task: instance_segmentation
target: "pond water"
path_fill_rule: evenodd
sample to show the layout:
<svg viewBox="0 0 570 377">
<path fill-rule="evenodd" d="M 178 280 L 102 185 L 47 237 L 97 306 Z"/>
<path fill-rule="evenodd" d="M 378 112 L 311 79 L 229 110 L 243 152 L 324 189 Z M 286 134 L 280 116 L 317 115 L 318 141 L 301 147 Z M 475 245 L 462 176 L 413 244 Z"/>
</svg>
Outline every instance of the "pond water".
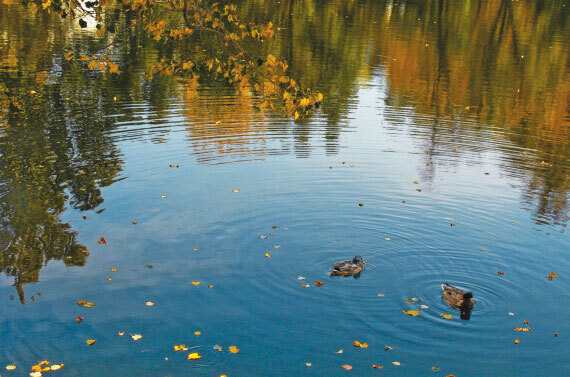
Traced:
<svg viewBox="0 0 570 377">
<path fill-rule="evenodd" d="M 288 376 L 292 375 L 481 376 L 567 376 L 569 371 L 570 239 L 567 232 L 570 182 L 570 79 L 569 75 L 570 27 L 567 1 L 318 1 L 245 1 L 239 6 L 244 18 L 272 22 L 280 28 L 268 50 L 288 61 L 298 81 L 325 94 L 324 108 L 297 122 L 281 114 L 254 110 L 261 98 L 216 84 L 173 78 L 145 81 L 144 76 L 160 54 L 152 41 L 141 36 L 116 51 L 123 73 L 113 78 L 64 62 L 66 48 L 93 45 L 94 33 L 27 12 L 13 1 L 3 0 L 0 10 L 0 88 L 20 96 L 20 110 L 1 102 L 0 129 L 0 364 L 3 376 L 28 376 L 31 366 L 42 360 L 66 364 L 61 370 L 43 375 L 78 376 Z M 441 299 L 443 281 L 473 291 L 475 305 L 468 321 Z M 367 263 L 359 279 L 327 276 L 332 264 L 361 254 Z M 190 351 L 174 352 L 173 345 L 186 344 Z M 188 352 L 200 352 L 201 360 L 187 360 Z M 95 303 L 92 308 L 77 305 L 78 299 Z M 354 340 L 368 343 L 368 348 L 353 347 Z M 418 317 L 403 314 L 407 310 L 420 310 Z M 531 332 L 517 332 L 514 327 L 531 328 Z M 233 344 L 240 353 L 227 352 Z"/>
</svg>

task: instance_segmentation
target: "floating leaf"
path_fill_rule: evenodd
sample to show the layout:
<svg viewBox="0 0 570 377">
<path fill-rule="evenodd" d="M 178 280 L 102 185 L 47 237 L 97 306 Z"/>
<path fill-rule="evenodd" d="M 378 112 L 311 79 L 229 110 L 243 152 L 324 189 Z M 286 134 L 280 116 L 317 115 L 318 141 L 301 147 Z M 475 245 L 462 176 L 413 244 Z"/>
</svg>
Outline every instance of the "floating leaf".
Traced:
<svg viewBox="0 0 570 377">
<path fill-rule="evenodd" d="M 364 206 L 364 203 L 361 202 L 357 204 L 360 206 Z"/>
<path fill-rule="evenodd" d="M 274 225 L 273 224 L 272 229 L 277 229 L 280 227 L 276 225 Z"/>
<path fill-rule="evenodd" d="M 42 377 L 42 373 L 39 371 L 35 371 L 37 372 L 33 372 L 28 375 L 31 377 Z"/>
<path fill-rule="evenodd" d="M 403 310 L 405 311 L 401 311 L 405 314 L 412 316 L 419 316 L 421 312 L 416 310 Z"/>
<path fill-rule="evenodd" d="M 345 364 L 341 366 L 343 367 L 341 368 L 344 368 L 346 370 L 351 370 L 353 367 L 351 365 Z"/>
<path fill-rule="evenodd" d="M 117 272 L 118 271 L 117 268 L 110 268 L 110 272 Z"/>
<path fill-rule="evenodd" d="M 507 315 L 513 316 L 516 314 L 512 312 L 510 312 L 506 314 L 509 314 Z"/>
<path fill-rule="evenodd" d="M 415 184 L 419 184 L 419 181 L 418 180 L 414 180 L 413 183 Z"/>
<path fill-rule="evenodd" d="M 484 251 L 487 249 L 483 248 L 480 248 L 480 251 Z"/>
<path fill-rule="evenodd" d="M 302 276 L 298 276 L 297 279 L 298 280 L 305 280 L 306 278 Z"/>
<path fill-rule="evenodd" d="M 237 347 L 232 345 L 233 346 L 229 346 L 229 352 L 232 352 L 230 353 L 236 354 L 240 352 L 240 351 Z"/>
<path fill-rule="evenodd" d="M 312 365 L 312 363 L 308 362 L 306 362 L 305 365 L 307 367 L 311 367 Z"/>
<path fill-rule="evenodd" d="M 374 364 L 373 363 L 372 368 L 377 369 L 382 369 L 385 368 L 381 365 L 378 365 Z"/>
<path fill-rule="evenodd" d="M 5 369 L 8 370 L 14 370 L 16 369 L 16 365 L 12 364 L 8 365 L 6 365 Z"/>
<path fill-rule="evenodd" d="M 81 306 L 85 305 L 86 301 L 84 300 L 79 300 L 78 302 L 77 300 L 77 305 Z"/>
<path fill-rule="evenodd" d="M 132 223 L 132 224 L 136 225 L 137 223 L 138 222 L 133 220 Z"/>
<path fill-rule="evenodd" d="M 136 341 L 140 340 L 143 336 L 140 334 L 133 334 L 135 335 L 131 335 L 131 338 L 135 341 Z"/>
<path fill-rule="evenodd" d="M 334 353 L 341 354 L 343 353 L 343 349 L 341 349 L 337 351 Z"/>
<path fill-rule="evenodd" d="M 503 271 L 499 271 L 496 273 L 500 276 L 504 275 L 504 272 Z"/>
<path fill-rule="evenodd" d="M 261 239 L 267 239 L 267 236 L 265 235 L 258 235 L 258 238 Z"/>
<path fill-rule="evenodd" d="M 434 371 L 438 371 L 441 369 L 437 366 L 433 366 L 430 368 Z"/>
<path fill-rule="evenodd" d="M 265 257 L 269 258 L 272 256 L 270 254 L 266 252 L 265 255 Z"/>
<path fill-rule="evenodd" d="M 207 288 L 211 288 L 215 287 L 211 284 L 207 286 L 209 287 Z"/>
<path fill-rule="evenodd" d="M 412 298 L 408 299 L 404 299 L 404 302 L 411 303 L 413 303 L 419 301 L 419 299 L 417 298 Z"/>
<path fill-rule="evenodd" d="M 96 342 L 96 340 L 92 339 L 87 339 L 86 342 L 88 345 L 94 345 Z"/>
<path fill-rule="evenodd" d="M 219 345 L 215 345 L 213 348 L 213 349 L 218 351 L 221 352 L 223 351 L 223 348 L 220 346 Z"/>
<path fill-rule="evenodd" d="M 168 197 L 166 196 L 168 195 L 161 195 L 160 198 L 164 198 L 163 199 Z"/>
<path fill-rule="evenodd" d="M 107 242 L 105 238 L 103 237 L 102 236 L 98 242 L 100 244 L 106 244 Z"/>
<path fill-rule="evenodd" d="M 350 167 L 354 167 L 355 165 L 356 164 L 352 163 L 351 162 Z"/>
<path fill-rule="evenodd" d="M 92 302 L 87 302 L 82 306 L 89 308 L 91 308 L 95 306 L 96 305 Z"/>
<path fill-rule="evenodd" d="M 200 282 L 198 281 L 192 281 L 191 284 L 195 286 L 199 286 L 200 284 Z"/>
<path fill-rule="evenodd" d="M 143 267 L 151 269 L 153 268 L 153 265 L 149 264 L 148 264 Z"/>
<path fill-rule="evenodd" d="M 419 306 L 421 307 L 419 308 L 423 309 L 427 309 L 430 307 L 427 305 L 423 304 Z"/>
<path fill-rule="evenodd" d="M 150 301 L 148 301 L 144 304 L 146 304 L 146 306 L 154 306 L 154 302 Z"/>
<path fill-rule="evenodd" d="M 395 348 L 388 345 L 385 345 L 385 351 L 391 350 Z"/>
<path fill-rule="evenodd" d="M 439 314 L 442 318 L 450 320 L 452 319 L 452 315 L 451 314 L 447 314 L 441 313 Z"/>
<path fill-rule="evenodd" d="M 325 284 L 321 281 L 318 280 L 314 282 L 314 285 L 317 286 L 322 286 Z"/>
<path fill-rule="evenodd" d="M 383 297 L 386 295 L 383 293 L 378 293 L 378 295 L 377 293 L 378 297 Z"/>
<path fill-rule="evenodd" d="M 199 353 L 195 352 L 194 353 L 190 353 L 188 356 L 188 360 L 197 360 L 202 358 L 202 357 Z"/>
<path fill-rule="evenodd" d="M 84 319 L 83 317 L 79 316 L 76 317 L 76 322 L 79 323 L 83 321 Z"/>
<path fill-rule="evenodd" d="M 398 361 L 393 361 L 392 364 L 396 366 L 400 366 L 402 364 Z"/>
<path fill-rule="evenodd" d="M 304 288 L 308 288 L 312 286 L 308 284 L 302 284 L 301 286 Z"/>
<path fill-rule="evenodd" d="M 120 332 L 122 331 L 118 332 L 119 337 L 120 336 L 124 336 L 125 332 Z"/>
<path fill-rule="evenodd" d="M 515 339 L 514 343 L 517 344 L 521 343 L 520 342 L 520 340 L 519 339 Z"/>
<path fill-rule="evenodd" d="M 547 277 L 548 280 L 552 280 L 554 278 L 558 277 L 558 274 L 555 272 L 551 272 Z"/>
<path fill-rule="evenodd" d="M 458 150 L 458 148 L 456 147 L 452 149 L 453 152 L 457 152 Z"/>
<path fill-rule="evenodd" d="M 174 345 L 173 347 L 175 352 L 176 351 L 187 351 L 188 349 L 188 348 L 185 344 L 181 344 L 179 345 Z"/>
<path fill-rule="evenodd" d="M 201 334 L 201 332 L 199 331 L 195 331 L 194 334 L 196 336 L 200 336 Z"/>
<path fill-rule="evenodd" d="M 530 332 L 531 330 L 531 328 L 529 327 L 521 328 L 523 327 L 515 327 L 513 328 L 515 331 L 522 332 Z"/>
<path fill-rule="evenodd" d="M 50 369 L 51 370 L 53 371 L 61 369 L 64 365 L 63 363 L 61 364 L 56 364 L 51 366 Z"/>
<path fill-rule="evenodd" d="M 559 333 L 557 332 L 555 332 L 554 335 L 555 337 L 559 337 Z"/>
<path fill-rule="evenodd" d="M 239 193 L 241 191 L 238 189 L 233 189 L 234 194 L 235 193 Z"/>
<path fill-rule="evenodd" d="M 174 168 L 178 168 L 179 166 L 179 164 L 170 164 L 169 167 Z"/>
</svg>

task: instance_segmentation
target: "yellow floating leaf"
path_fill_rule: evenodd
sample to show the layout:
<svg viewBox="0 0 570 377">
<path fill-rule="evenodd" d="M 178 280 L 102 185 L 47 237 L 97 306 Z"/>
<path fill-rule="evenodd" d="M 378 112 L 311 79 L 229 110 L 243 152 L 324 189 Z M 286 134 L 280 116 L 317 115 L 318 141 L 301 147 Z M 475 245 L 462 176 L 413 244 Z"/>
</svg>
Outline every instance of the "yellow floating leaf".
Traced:
<svg viewBox="0 0 570 377">
<path fill-rule="evenodd" d="M 82 306 L 89 308 L 91 308 L 95 306 L 93 302 L 87 302 Z"/>
<path fill-rule="evenodd" d="M 306 362 L 305 365 L 307 367 L 311 367 L 312 365 L 312 363 L 308 362 Z"/>
<path fill-rule="evenodd" d="M 234 194 L 235 193 L 239 193 L 241 191 L 238 189 L 233 189 Z"/>
<path fill-rule="evenodd" d="M 41 372 L 42 368 L 39 364 L 38 365 L 34 365 L 31 367 L 32 371 L 39 372 Z"/>
<path fill-rule="evenodd" d="M 395 361 L 391 363 L 396 366 L 400 366 L 402 364 L 398 361 Z"/>
<path fill-rule="evenodd" d="M 413 183 L 415 184 L 419 184 L 419 181 L 418 180 L 414 180 Z"/>
<path fill-rule="evenodd" d="M 201 332 L 200 331 L 196 331 L 195 330 L 194 335 L 199 336 L 201 335 Z"/>
<path fill-rule="evenodd" d="M 7 370 L 14 370 L 16 369 L 16 365 L 12 364 L 10 365 L 8 365 L 4 368 Z"/>
<path fill-rule="evenodd" d="M 194 353 L 190 353 L 188 356 L 188 360 L 197 360 L 202 358 L 202 357 L 199 353 L 195 352 Z"/>
<path fill-rule="evenodd" d="M 421 312 L 416 310 L 403 310 L 405 311 L 401 311 L 405 314 L 412 316 L 419 316 Z"/>
<path fill-rule="evenodd" d="M 188 350 L 187 346 L 185 344 L 181 344 L 179 345 L 174 345 L 173 347 L 175 352 L 176 351 L 182 351 L 180 350 L 186 351 Z"/>
<path fill-rule="evenodd" d="M 207 288 L 211 288 L 215 287 L 211 284 L 207 286 L 209 287 Z"/>
<path fill-rule="evenodd" d="M 385 351 L 394 349 L 395 348 L 388 345 L 385 345 Z"/>
<path fill-rule="evenodd" d="M 110 268 L 110 271 L 112 272 L 116 272 L 119 270 L 116 268 Z"/>
<path fill-rule="evenodd" d="M 44 360 L 42 361 L 37 365 L 43 366 L 41 365 L 48 365 L 51 363 L 47 360 Z"/>
<path fill-rule="evenodd" d="M 236 354 L 240 351 L 236 346 L 230 346 L 229 348 L 229 352 Z"/>
<path fill-rule="evenodd" d="M 37 372 L 33 372 L 28 375 L 31 377 L 42 377 L 42 373 L 39 371 L 35 371 Z"/>
<path fill-rule="evenodd" d="M 86 339 L 86 343 L 89 345 L 94 345 L 96 342 L 96 340 L 92 339 L 88 339 L 87 341 Z"/>
<path fill-rule="evenodd" d="M 308 288 L 312 286 L 308 284 L 302 284 L 301 286 L 304 288 Z"/>
<path fill-rule="evenodd" d="M 351 162 L 350 167 L 354 167 L 355 165 L 356 164 L 352 163 Z"/>
<path fill-rule="evenodd" d="M 200 284 L 200 282 L 198 281 L 192 281 L 191 284 L 195 286 L 199 286 Z"/>
<path fill-rule="evenodd" d="M 154 302 L 150 301 L 147 301 L 146 304 L 146 306 L 154 306 Z"/>
<path fill-rule="evenodd" d="M 131 335 L 131 338 L 135 341 L 137 341 L 141 339 L 142 337 L 142 335 L 138 334 L 133 334 L 135 335 Z"/>
<path fill-rule="evenodd" d="M 456 147 L 452 149 L 452 151 L 457 152 L 458 150 L 458 148 Z"/>
<path fill-rule="evenodd" d="M 353 342 L 353 346 L 358 347 L 360 347 L 360 342 L 356 340 Z"/>
<path fill-rule="evenodd" d="M 270 254 L 266 252 L 265 255 L 265 257 L 269 258 L 272 256 Z"/>
<path fill-rule="evenodd" d="M 351 365 L 345 364 L 341 366 L 343 367 L 341 368 L 344 368 L 346 370 L 351 370 L 353 367 Z"/>
<path fill-rule="evenodd" d="M 374 364 L 373 363 L 372 368 L 377 369 L 382 369 L 385 368 L 381 365 L 378 365 Z"/>
<path fill-rule="evenodd" d="M 118 332 L 119 337 L 120 336 L 124 336 L 125 332 Z"/>
<path fill-rule="evenodd" d="M 65 364 L 56 364 L 54 365 L 53 365 L 49 368 L 53 371 L 61 369 L 64 365 Z"/>
<path fill-rule="evenodd" d="M 517 344 L 521 343 L 520 342 L 520 340 L 519 339 L 515 339 L 514 343 Z"/>
<path fill-rule="evenodd" d="M 441 369 L 437 366 L 433 366 L 430 368 L 434 371 L 438 371 Z"/>
<path fill-rule="evenodd" d="M 452 315 L 451 314 L 447 314 L 441 313 L 439 314 L 442 318 L 450 320 L 452 319 Z"/>
<path fill-rule="evenodd" d="M 341 349 L 337 351 L 334 353 L 341 354 L 343 353 L 343 349 Z"/>
</svg>

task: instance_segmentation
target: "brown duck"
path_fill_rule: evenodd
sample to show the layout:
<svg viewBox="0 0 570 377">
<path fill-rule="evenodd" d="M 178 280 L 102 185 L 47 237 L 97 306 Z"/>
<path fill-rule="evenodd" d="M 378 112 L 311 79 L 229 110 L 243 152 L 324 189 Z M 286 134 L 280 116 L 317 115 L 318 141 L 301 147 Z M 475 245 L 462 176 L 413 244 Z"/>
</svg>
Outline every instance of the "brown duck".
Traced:
<svg viewBox="0 0 570 377">
<path fill-rule="evenodd" d="M 332 265 L 331 276 L 352 276 L 356 277 L 360 276 L 361 272 L 362 272 L 366 263 L 360 255 L 356 255 L 352 260 L 347 260 L 336 263 Z"/>
<path fill-rule="evenodd" d="M 466 320 L 470 319 L 470 315 L 474 305 L 473 295 L 472 292 L 463 290 L 459 288 L 452 286 L 447 283 L 441 285 L 443 292 L 443 298 L 452 308 L 459 309 L 461 313 L 460 318 Z"/>
</svg>

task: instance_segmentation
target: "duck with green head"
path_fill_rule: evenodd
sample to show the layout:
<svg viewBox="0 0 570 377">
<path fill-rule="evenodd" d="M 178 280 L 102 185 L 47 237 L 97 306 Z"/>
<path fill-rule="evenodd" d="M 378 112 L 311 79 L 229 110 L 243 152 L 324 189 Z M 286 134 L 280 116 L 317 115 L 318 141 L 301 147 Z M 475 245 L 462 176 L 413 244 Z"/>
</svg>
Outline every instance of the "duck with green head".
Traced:
<svg viewBox="0 0 570 377">
<path fill-rule="evenodd" d="M 364 270 L 364 266 L 366 263 L 360 255 L 356 255 L 352 260 L 347 260 L 336 263 L 332 265 L 332 269 L 330 275 L 333 276 L 352 276 L 356 278 L 360 276 L 361 272 Z"/>
</svg>

